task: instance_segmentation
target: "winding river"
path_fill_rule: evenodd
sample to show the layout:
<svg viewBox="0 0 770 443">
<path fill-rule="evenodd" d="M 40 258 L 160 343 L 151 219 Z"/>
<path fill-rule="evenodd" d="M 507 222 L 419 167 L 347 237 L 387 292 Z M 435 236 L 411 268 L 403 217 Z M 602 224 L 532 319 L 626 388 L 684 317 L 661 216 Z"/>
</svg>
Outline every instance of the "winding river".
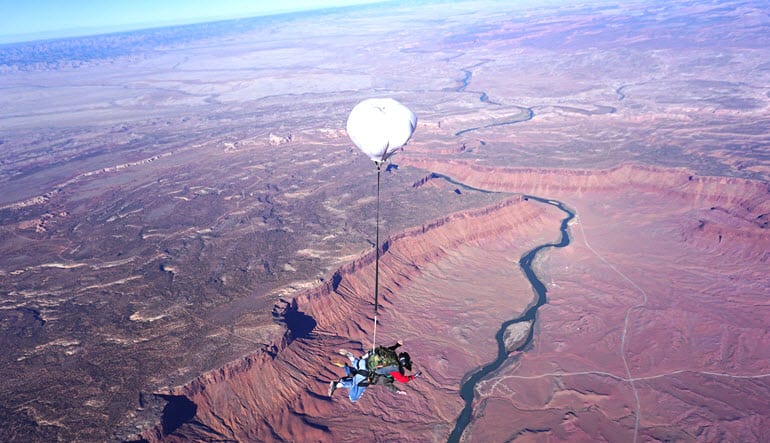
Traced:
<svg viewBox="0 0 770 443">
<path fill-rule="evenodd" d="M 495 360 L 481 367 L 471 374 L 461 385 L 460 392 L 465 405 L 447 442 L 459 442 L 464 431 L 470 423 L 472 418 L 474 394 L 477 384 L 500 367 L 507 359 L 509 354 L 505 347 L 503 336 L 505 331 L 510 325 L 531 320 L 533 324 L 526 340 L 517 350 L 523 350 L 529 346 L 533 338 L 534 324 L 538 308 L 547 302 L 546 294 L 548 290 L 532 269 L 532 263 L 539 252 L 547 248 L 561 248 L 567 246 L 570 242 L 568 231 L 568 223 L 574 218 L 575 214 L 560 202 L 533 196 L 525 196 L 525 198 L 552 205 L 558 208 L 567 214 L 560 224 L 561 238 L 558 243 L 548 243 L 540 245 L 523 255 L 519 262 L 521 268 L 530 282 L 537 296 L 536 304 L 532 305 L 522 316 L 503 322 L 495 336 L 498 346 L 497 356 Z"/>
<path fill-rule="evenodd" d="M 454 135 L 459 136 L 465 133 L 482 129 L 498 126 L 514 124 L 530 120 L 534 117 L 534 112 L 532 108 L 528 108 L 517 106 L 519 112 L 505 120 L 481 126 L 464 129 L 456 132 Z M 477 67 L 487 62 L 487 60 L 460 70 L 465 74 L 463 78 L 459 80 L 460 84 L 454 91 L 457 92 L 471 92 L 480 94 L 479 99 L 482 102 L 487 104 L 501 106 L 501 104 L 490 100 L 488 94 L 484 91 L 479 92 L 466 90 L 471 80 L 473 73 L 470 69 Z"/>
<path fill-rule="evenodd" d="M 516 351 L 524 350 L 531 344 L 535 327 L 536 315 L 539 307 L 547 302 L 546 294 L 548 290 L 532 269 L 532 263 L 539 252 L 547 248 L 561 248 L 567 246 L 570 242 L 568 230 L 568 223 L 574 218 L 575 213 L 567 208 L 562 202 L 542 198 L 534 196 L 524 196 L 528 199 L 555 206 L 567 215 L 561 222 L 561 240 L 557 243 L 548 243 L 537 246 L 523 255 L 519 262 L 521 268 L 537 295 L 536 303 L 530 307 L 519 317 L 503 322 L 495 336 L 498 347 L 497 356 L 495 360 L 477 369 L 461 383 L 460 392 L 465 404 L 448 439 L 450 443 L 459 442 L 463 433 L 472 420 L 474 393 L 478 383 L 500 368 L 508 358 L 509 352 L 505 349 L 504 336 L 505 330 L 510 326 L 517 323 L 529 321 L 533 322 L 526 340 Z M 531 120 L 534 115 L 532 108 L 519 107 L 520 113 L 507 120 L 478 127 L 469 128 L 456 132 L 455 136 L 479 129 L 516 123 Z M 460 86 L 456 88 L 454 92 L 465 92 L 473 74 L 470 69 L 478 64 L 462 70 L 464 74 L 464 78 L 460 80 Z M 443 179 L 466 189 L 488 193 L 492 191 L 470 187 L 441 174 L 433 173 L 433 177 Z M 480 100 L 488 104 L 500 105 L 490 101 L 486 92 L 481 92 Z"/>
</svg>

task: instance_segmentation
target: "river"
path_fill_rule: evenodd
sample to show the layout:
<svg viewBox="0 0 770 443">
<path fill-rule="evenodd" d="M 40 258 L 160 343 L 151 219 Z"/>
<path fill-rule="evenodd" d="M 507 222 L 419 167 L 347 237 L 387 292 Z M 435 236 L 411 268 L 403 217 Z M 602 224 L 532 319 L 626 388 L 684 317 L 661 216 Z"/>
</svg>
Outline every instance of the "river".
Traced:
<svg viewBox="0 0 770 443">
<path fill-rule="evenodd" d="M 528 199 L 555 206 L 567 214 L 560 224 L 561 238 L 558 243 L 548 243 L 537 246 L 523 255 L 519 261 L 520 266 L 537 296 L 537 302 L 532 306 L 521 316 L 504 322 L 499 329 L 495 336 L 498 347 L 497 356 L 495 360 L 475 370 L 461 385 L 460 390 L 461 396 L 466 403 L 457 420 L 454 428 L 449 437 L 448 442 L 459 442 L 464 431 L 470 423 L 472 418 L 474 394 L 477 384 L 498 369 L 508 358 L 508 352 L 505 348 L 503 336 L 506 329 L 513 324 L 531 320 L 533 323 L 526 341 L 516 351 L 525 350 L 532 342 L 538 308 L 547 302 L 547 288 L 537 276 L 532 268 L 532 264 L 538 253 L 547 248 L 561 248 L 567 246 L 570 242 L 568 231 L 568 223 L 574 218 L 575 214 L 558 201 L 532 196 L 524 196 Z"/>
<path fill-rule="evenodd" d="M 535 325 L 537 310 L 547 302 L 546 294 L 547 290 L 545 286 L 539 279 L 532 268 L 532 263 L 539 252 L 547 248 L 560 248 L 569 245 L 568 223 L 574 218 L 575 214 L 558 201 L 532 196 L 524 196 L 526 198 L 557 207 L 568 215 L 561 221 L 561 240 L 557 243 L 547 243 L 536 247 L 524 254 L 519 261 L 520 266 L 537 296 L 537 301 L 522 316 L 503 322 L 495 336 L 498 347 L 497 356 L 495 360 L 477 369 L 461 383 L 460 392 L 465 404 L 448 439 L 450 443 L 459 442 L 464 431 L 470 423 L 472 418 L 474 394 L 477 384 L 498 369 L 507 360 L 509 352 L 505 349 L 504 332 L 510 325 L 531 320 L 533 322 L 526 341 L 516 350 L 520 351 L 526 349 L 532 342 Z M 530 120 L 535 116 L 531 107 L 525 108 L 519 106 L 520 112 L 509 120 L 461 130 L 455 133 L 456 136 L 483 128 L 512 124 Z M 465 92 L 472 77 L 470 69 L 479 65 L 478 64 L 463 70 L 464 76 L 455 92 Z M 442 178 L 466 189 L 483 192 L 492 192 L 486 190 L 469 187 L 446 176 L 434 173 L 434 177 Z M 481 92 L 480 100 L 485 103 L 498 105 L 500 104 L 490 101 L 486 92 Z"/>
</svg>

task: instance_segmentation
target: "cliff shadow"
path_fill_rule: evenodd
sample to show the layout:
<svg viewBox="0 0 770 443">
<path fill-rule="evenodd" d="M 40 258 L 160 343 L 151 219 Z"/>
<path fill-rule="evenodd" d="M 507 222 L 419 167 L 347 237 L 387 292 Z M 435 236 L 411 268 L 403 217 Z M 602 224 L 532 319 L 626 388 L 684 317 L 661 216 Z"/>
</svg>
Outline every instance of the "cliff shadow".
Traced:
<svg viewBox="0 0 770 443">
<path fill-rule="evenodd" d="M 284 313 L 284 321 L 293 339 L 304 338 L 308 337 L 317 324 L 314 318 L 300 311 L 294 307 L 291 308 Z"/>
<path fill-rule="evenodd" d="M 163 434 L 167 435 L 173 432 L 185 423 L 191 420 L 197 414 L 197 405 L 185 396 L 166 395 L 158 394 L 157 395 L 167 401 L 167 403 L 163 410 L 161 418 L 161 422 Z"/>
</svg>

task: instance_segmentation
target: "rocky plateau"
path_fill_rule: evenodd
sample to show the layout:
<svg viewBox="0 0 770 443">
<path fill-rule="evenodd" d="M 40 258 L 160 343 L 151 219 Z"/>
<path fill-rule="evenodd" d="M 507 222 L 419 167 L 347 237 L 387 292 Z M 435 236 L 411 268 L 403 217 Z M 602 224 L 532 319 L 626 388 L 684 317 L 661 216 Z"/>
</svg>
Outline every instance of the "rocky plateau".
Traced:
<svg viewBox="0 0 770 443">
<path fill-rule="evenodd" d="M 768 262 L 770 236 L 770 14 L 759 0 L 586 2 L 506 2 L 484 1 L 395 2 L 0 46 L 0 347 L 0 442 L 197 441 L 516 441 L 525 442 L 770 441 Z M 381 250 L 377 344 L 402 341 L 424 376 L 403 386 L 404 396 L 373 386 L 354 404 L 341 389 L 328 399 L 327 383 L 341 375 L 339 347 L 362 353 L 372 345 L 375 246 Z M 356 103 L 370 97 L 393 97 L 419 116 L 414 136 L 381 173 L 380 244 L 375 239 L 376 174 L 374 165 L 352 145 L 345 131 L 346 117 Z"/>
</svg>

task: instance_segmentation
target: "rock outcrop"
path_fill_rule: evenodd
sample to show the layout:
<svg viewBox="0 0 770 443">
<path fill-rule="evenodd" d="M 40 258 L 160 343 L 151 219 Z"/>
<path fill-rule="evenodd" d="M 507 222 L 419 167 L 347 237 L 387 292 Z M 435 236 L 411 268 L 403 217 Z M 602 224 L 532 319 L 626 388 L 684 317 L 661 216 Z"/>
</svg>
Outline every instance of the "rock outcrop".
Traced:
<svg viewBox="0 0 770 443">
<path fill-rule="evenodd" d="M 268 137 L 268 141 L 270 145 L 275 146 L 291 143 L 294 139 L 293 135 L 290 133 L 286 135 L 278 135 L 271 132 Z"/>
<path fill-rule="evenodd" d="M 506 352 L 514 352 L 524 344 L 530 332 L 533 322 L 530 321 L 521 322 L 515 323 L 507 327 L 503 335 L 503 339 L 505 346 Z"/>
</svg>

